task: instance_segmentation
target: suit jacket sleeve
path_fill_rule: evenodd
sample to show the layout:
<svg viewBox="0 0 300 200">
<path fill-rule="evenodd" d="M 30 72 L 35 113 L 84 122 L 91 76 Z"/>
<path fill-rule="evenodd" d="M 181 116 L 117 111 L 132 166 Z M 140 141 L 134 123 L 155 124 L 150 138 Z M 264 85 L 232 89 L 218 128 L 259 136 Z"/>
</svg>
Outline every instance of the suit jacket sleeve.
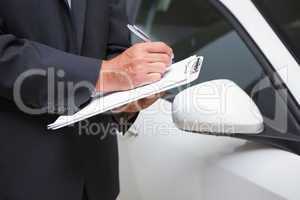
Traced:
<svg viewBox="0 0 300 200">
<path fill-rule="evenodd" d="M 117 55 L 121 53 L 125 50 L 131 46 L 130 33 L 126 25 L 129 23 L 128 17 L 126 11 L 126 0 L 111 0 L 110 9 L 110 27 L 108 47 L 107 56 L 108 59 L 112 58 Z M 125 133 L 129 129 L 136 119 L 139 113 L 121 113 L 119 114 L 114 114 L 114 118 L 119 125 L 119 131 Z"/>
<path fill-rule="evenodd" d="M 60 72 L 60 76 L 55 76 L 53 83 L 54 88 L 57 88 L 58 83 L 66 85 L 70 83 L 75 85 L 84 81 L 88 82 L 95 85 L 98 78 L 101 64 L 100 60 L 78 56 L 61 51 L 42 44 L 25 39 L 18 38 L 12 34 L 4 32 L 3 23 L 3 19 L 0 18 L 0 97 L 15 101 L 15 103 L 19 103 L 14 97 L 14 88 L 16 81 L 25 72 L 40 72 L 42 71 L 46 73 L 49 69 L 53 69 L 54 73 Z M 20 94 L 23 103 L 30 108 L 46 108 L 45 112 L 51 112 L 56 113 L 74 109 L 76 109 L 68 107 L 74 104 L 61 104 L 61 102 L 68 102 L 72 98 L 75 103 L 76 107 L 82 105 L 90 99 L 91 91 L 85 87 L 81 87 L 77 89 L 75 95 L 68 95 L 67 87 L 63 88 L 62 97 L 59 101 L 55 91 L 53 97 L 48 97 L 48 87 L 46 75 L 39 75 L 32 75 L 24 79 Z"/>
</svg>

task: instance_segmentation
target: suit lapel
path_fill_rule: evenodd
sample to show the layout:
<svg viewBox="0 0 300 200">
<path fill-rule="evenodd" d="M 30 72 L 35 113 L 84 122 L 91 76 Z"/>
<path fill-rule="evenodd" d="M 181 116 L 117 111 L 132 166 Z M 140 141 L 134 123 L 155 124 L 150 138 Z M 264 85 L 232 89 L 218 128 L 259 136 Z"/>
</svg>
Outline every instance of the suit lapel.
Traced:
<svg viewBox="0 0 300 200">
<path fill-rule="evenodd" d="M 80 52 L 81 52 L 83 41 L 85 25 L 85 18 L 86 14 L 87 0 L 71 0 L 72 2 L 72 7 L 71 11 L 73 16 L 73 21 L 76 29 L 77 41 L 78 47 Z M 68 0 L 64 0 L 66 1 Z"/>
</svg>

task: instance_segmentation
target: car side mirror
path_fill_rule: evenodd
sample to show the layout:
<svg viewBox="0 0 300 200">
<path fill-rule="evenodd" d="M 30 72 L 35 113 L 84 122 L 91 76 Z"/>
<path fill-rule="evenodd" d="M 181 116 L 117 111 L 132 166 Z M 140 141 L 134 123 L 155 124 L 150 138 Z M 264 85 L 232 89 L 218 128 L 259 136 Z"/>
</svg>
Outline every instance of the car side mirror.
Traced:
<svg viewBox="0 0 300 200">
<path fill-rule="evenodd" d="M 238 86 L 233 82 L 229 80 L 214 80 L 191 87 L 180 93 L 175 98 L 172 108 L 172 114 L 175 125 L 180 129 L 190 132 L 203 133 L 219 135 L 242 134 L 260 134 L 264 129 L 263 118 L 258 108 L 252 99 Z"/>
</svg>

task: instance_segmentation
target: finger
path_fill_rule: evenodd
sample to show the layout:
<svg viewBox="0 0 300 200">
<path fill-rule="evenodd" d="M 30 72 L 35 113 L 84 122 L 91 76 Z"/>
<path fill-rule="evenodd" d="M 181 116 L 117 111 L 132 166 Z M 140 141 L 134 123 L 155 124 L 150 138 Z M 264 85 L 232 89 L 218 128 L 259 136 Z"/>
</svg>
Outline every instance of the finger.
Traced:
<svg viewBox="0 0 300 200">
<path fill-rule="evenodd" d="M 158 73 L 162 75 L 165 74 L 166 70 L 167 71 L 168 64 L 167 66 L 165 63 L 156 62 L 158 63 L 150 63 L 146 65 L 144 69 L 147 74 L 156 73 Z"/>
<path fill-rule="evenodd" d="M 139 106 L 143 109 L 144 109 L 150 106 L 156 102 L 159 98 L 146 98 L 139 101 Z"/>
<path fill-rule="evenodd" d="M 137 101 L 130 103 L 126 105 L 113 110 L 113 113 L 117 114 L 118 113 L 125 113 L 123 112 L 130 113 L 134 113 L 139 111 L 142 110 L 142 107 L 140 106 L 138 101 Z"/>
<path fill-rule="evenodd" d="M 165 96 L 166 94 L 166 92 L 162 92 L 155 95 L 160 98 L 161 98 Z"/>
<path fill-rule="evenodd" d="M 142 109 L 143 109 L 147 108 L 153 104 L 164 95 L 161 94 L 157 94 L 143 99 L 141 100 L 139 100 L 138 104 L 139 104 Z"/>
<path fill-rule="evenodd" d="M 165 53 L 169 55 L 171 57 L 173 55 L 173 51 L 169 46 L 162 42 L 152 42 L 150 43 L 145 43 L 146 46 L 145 47 L 146 51 L 150 53 Z"/>
<path fill-rule="evenodd" d="M 147 97 L 141 100 L 145 100 L 147 101 L 150 100 L 148 101 L 156 100 L 154 101 L 159 100 L 157 99 L 164 97 L 162 96 L 166 96 L 164 95 L 167 93 L 164 92 L 160 93 Z"/>
<path fill-rule="evenodd" d="M 164 63 L 168 65 L 171 65 L 172 63 L 172 59 L 170 55 L 163 53 L 151 53 L 147 54 L 145 58 L 150 62 L 160 62 Z"/>
<path fill-rule="evenodd" d="M 147 74 L 145 78 L 145 82 L 146 84 L 150 84 L 161 80 L 162 76 L 161 73 L 150 73 L 148 74 Z"/>
<path fill-rule="evenodd" d="M 116 108 L 111 111 L 113 114 L 118 114 L 124 112 L 125 109 L 126 111 L 126 106 L 122 106 L 117 108 Z"/>
</svg>

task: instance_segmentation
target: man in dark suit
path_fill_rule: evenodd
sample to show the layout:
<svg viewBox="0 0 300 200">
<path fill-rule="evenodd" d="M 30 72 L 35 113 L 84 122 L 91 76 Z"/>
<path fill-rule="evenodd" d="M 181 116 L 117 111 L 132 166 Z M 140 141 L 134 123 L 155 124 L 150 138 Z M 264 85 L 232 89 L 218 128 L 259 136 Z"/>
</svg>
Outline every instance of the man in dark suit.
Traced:
<svg viewBox="0 0 300 200">
<path fill-rule="evenodd" d="M 74 111 L 90 101 L 94 90 L 102 93 L 118 91 L 133 88 L 160 80 L 167 67 L 171 62 L 172 50 L 166 45 L 162 43 L 146 43 L 130 46 L 129 34 L 126 28 L 126 19 L 124 2 L 116 0 L 64 0 L 0 0 L 0 7 L 0 161 L 0 200 L 79 200 L 84 198 L 91 200 L 113 200 L 117 198 L 119 191 L 118 162 L 118 154 L 116 134 L 116 128 L 121 129 L 125 123 L 133 120 L 139 110 L 148 106 L 155 101 L 157 97 L 149 98 L 123 108 L 121 113 L 114 115 L 109 113 L 92 118 L 80 124 L 55 131 L 46 131 L 46 125 L 54 121 L 59 114 Z"/>
</svg>

